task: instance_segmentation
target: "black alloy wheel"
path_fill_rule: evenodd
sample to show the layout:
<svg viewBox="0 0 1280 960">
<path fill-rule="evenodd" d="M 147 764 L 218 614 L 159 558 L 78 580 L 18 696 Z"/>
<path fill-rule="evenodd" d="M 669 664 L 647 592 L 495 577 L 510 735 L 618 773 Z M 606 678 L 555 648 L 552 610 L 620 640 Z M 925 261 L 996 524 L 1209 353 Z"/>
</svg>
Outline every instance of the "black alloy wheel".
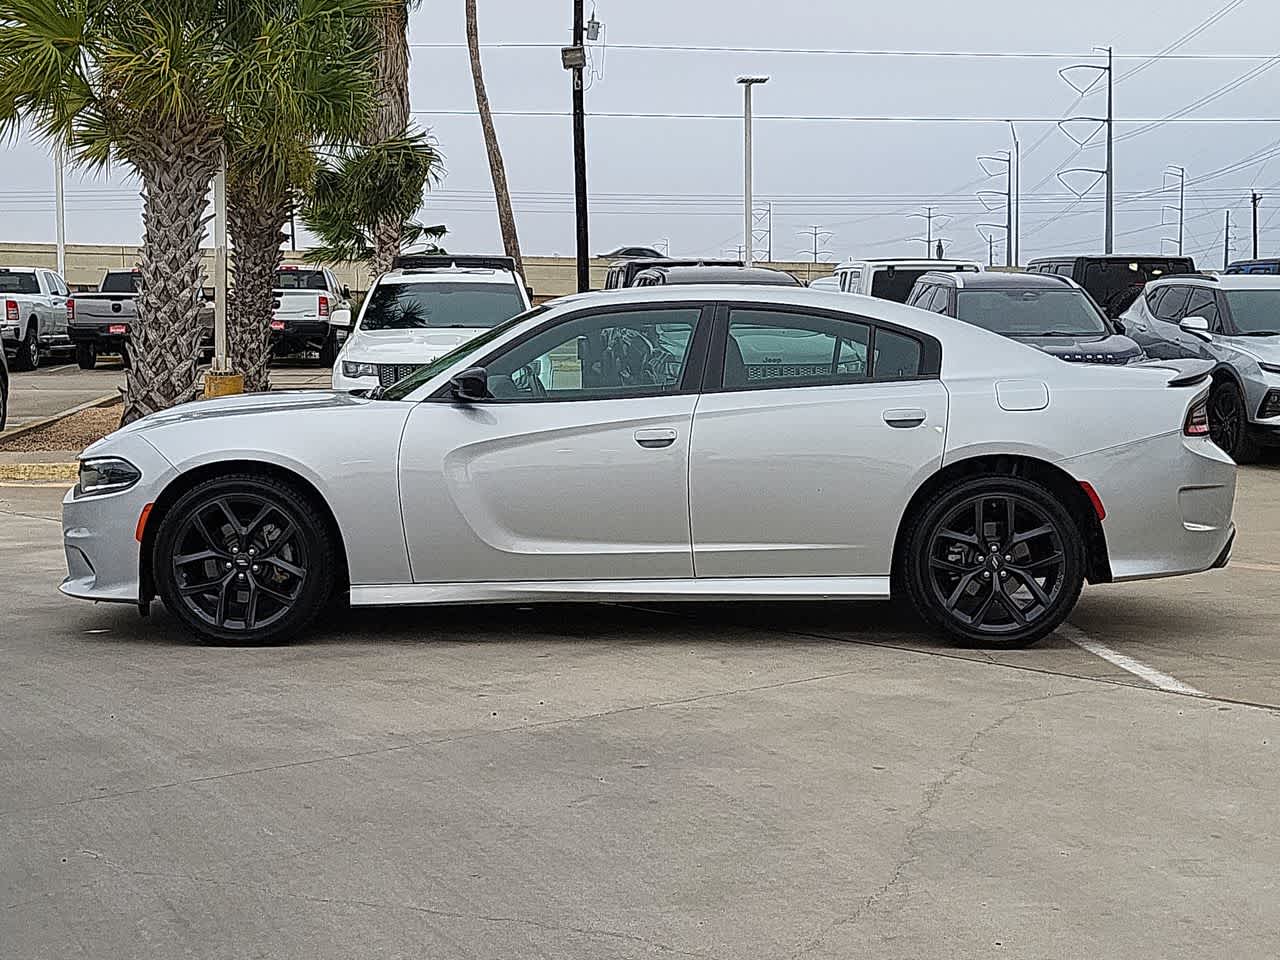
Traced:
<svg viewBox="0 0 1280 960">
<path fill-rule="evenodd" d="M 285 641 L 303 629 L 328 601 L 333 585 L 334 549 L 323 518 L 307 497 L 287 483 L 244 474 L 203 484 L 184 495 L 165 515 L 157 535 L 153 564 L 158 591 L 167 608 L 203 641 L 261 644 Z"/>
<path fill-rule="evenodd" d="M 915 521 L 909 538 L 906 585 L 916 607 L 930 623 L 970 644 L 1000 647 L 1017 647 L 1032 644 L 1055 630 L 1069 615 L 1083 586 L 1083 546 L 1077 525 L 1051 492 L 1035 482 L 1013 477 L 971 479 L 937 497 Z"/>
<path fill-rule="evenodd" d="M 1248 417 L 1243 397 L 1234 383 L 1224 380 L 1214 385 L 1209 396 L 1208 409 L 1210 437 L 1217 446 L 1239 463 L 1246 463 L 1255 460 L 1258 455 L 1257 445 L 1249 439 L 1247 432 Z"/>
</svg>

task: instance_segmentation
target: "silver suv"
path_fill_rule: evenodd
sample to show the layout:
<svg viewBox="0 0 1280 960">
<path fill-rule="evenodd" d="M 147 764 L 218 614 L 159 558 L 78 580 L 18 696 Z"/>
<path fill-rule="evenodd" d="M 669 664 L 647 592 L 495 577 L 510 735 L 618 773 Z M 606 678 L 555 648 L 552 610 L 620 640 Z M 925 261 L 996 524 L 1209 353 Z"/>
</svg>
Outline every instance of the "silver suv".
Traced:
<svg viewBox="0 0 1280 960">
<path fill-rule="evenodd" d="M 1261 446 L 1280 444 L 1280 277 L 1248 275 L 1211 276 L 1183 275 L 1150 282 L 1121 319 L 1127 334 L 1139 343 L 1150 357 L 1164 359 L 1193 357 L 1215 361 L 1209 408 L 1211 438 L 1238 462 L 1256 460 Z"/>
</svg>

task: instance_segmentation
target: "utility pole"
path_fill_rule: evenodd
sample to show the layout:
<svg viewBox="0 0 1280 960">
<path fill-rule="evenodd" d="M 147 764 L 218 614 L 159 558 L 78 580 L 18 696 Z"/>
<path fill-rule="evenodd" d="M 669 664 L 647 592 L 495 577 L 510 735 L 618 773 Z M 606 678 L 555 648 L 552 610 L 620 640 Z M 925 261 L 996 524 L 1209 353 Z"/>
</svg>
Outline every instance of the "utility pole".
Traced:
<svg viewBox="0 0 1280 960">
<path fill-rule="evenodd" d="M 814 263 L 819 262 L 819 258 L 822 251 L 820 246 L 835 235 L 832 232 L 824 230 L 820 225 L 813 225 L 806 230 L 801 232 L 799 235 L 809 237 L 812 241 L 812 246 L 809 252 Z"/>
<path fill-rule="evenodd" d="M 1259 253 L 1259 227 L 1258 223 L 1259 205 L 1263 197 L 1254 190 L 1251 195 L 1252 207 L 1252 255 L 1254 260 L 1258 259 Z"/>
<path fill-rule="evenodd" d="M 562 49 L 562 65 L 572 73 L 572 114 L 575 194 L 577 284 L 579 292 L 590 290 L 590 267 L 586 170 L 584 81 L 583 74 L 586 63 L 584 40 L 584 0 L 573 0 L 573 21 L 572 46 Z"/>
<path fill-rule="evenodd" d="M 66 278 L 65 206 L 64 173 L 64 147 L 60 140 L 55 147 L 54 159 L 55 171 L 55 204 L 56 228 L 57 272 L 64 282 Z"/>
<path fill-rule="evenodd" d="M 1225 212 L 1224 242 L 1223 263 L 1223 270 L 1227 269 L 1230 261 L 1230 256 L 1231 222 L 1230 211 L 1228 208 Z"/>
<path fill-rule="evenodd" d="M 744 263 L 746 267 L 751 267 L 754 259 L 752 177 L 753 173 L 752 150 L 752 88 L 757 85 L 766 83 L 770 77 L 745 75 L 738 77 L 736 82 L 744 87 L 744 239 L 745 252 Z"/>
<path fill-rule="evenodd" d="M 1009 120 L 1013 146 L 1012 153 L 1012 163 L 1010 172 L 1013 213 L 1011 220 L 1012 232 L 1006 237 L 1006 258 L 1010 266 L 1015 266 L 1019 263 L 1020 250 L 1021 158 L 1020 143 L 1014 122 Z"/>
<path fill-rule="evenodd" d="M 1106 148 L 1106 203 L 1104 252 L 1109 255 L 1114 252 L 1114 98 L 1114 68 L 1112 47 L 1107 46 L 1107 81 Z"/>
<path fill-rule="evenodd" d="M 933 220 L 933 207 L 926 207 L 926 220 L 927 224 L 926 247 L 927 259 L 933 256 L 932 226 Z"/>
<path fill-rule="evenodd" d="M 989 267 L 994 267 L 994 234 L 989 234 L 987 238 L 989 250 Z"/>
<path fill-rule="evenodd" d="M 1184 251 L 1185 217 L 1185 197 L 1186 175 L 1185 167 L 1178 165 L 1170 164 L 1165 171 L 1165 188 L 1168 188 L 1168 177 L 1178 177 L 1179 187 L 1178 203 L 1176 207 L 1178 218 L 1178 230 L 1176 238 L 1162 238 L 1162 242 L 1167 241 L 1176 243 L 1178 255 L 1182 255 Z M 1171 205 L 1166 204 L 1162 208 L 1162 225 L 1164 222 L 1164 211 L 1170 209 Z"/>
</svg>

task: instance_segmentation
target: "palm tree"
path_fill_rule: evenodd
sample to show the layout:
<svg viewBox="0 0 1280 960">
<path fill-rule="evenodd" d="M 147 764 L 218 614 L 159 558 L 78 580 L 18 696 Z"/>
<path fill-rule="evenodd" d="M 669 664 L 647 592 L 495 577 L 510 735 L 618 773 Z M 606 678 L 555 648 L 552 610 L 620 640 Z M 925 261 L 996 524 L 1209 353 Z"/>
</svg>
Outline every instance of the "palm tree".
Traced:
<svg viewBox="0 0 1280 960">
<path fill-rule="evenodd" d="M 480 117 L 497 204 L 500 229 L 506 255 L 515 259 L 518 272 L 523 273 L 522 260 L 503 160 L 498 141 L 482 73 L 476 9 L 476 0 L 465 0 L 466 32 L 475 97 Z"/>
<path fill-rule="evenodd" d="M 374 276 L 389 269 L 395 254 L 404 248 L 426 244 L 436 247 L 447 230 L 443 225 L 425 226 L 414 219 L 422 203 L 424 189 L 441 177 L 444 163 L 433 139 L 422 132 L 408 133 L 370 147 L 342 148 L 321 153 L 311 188 L 300 206 L 303 223 L 321 242 L 306 253 L 309 260 L 321 263 L 369 262 Z M 394 245 L 380 246 L 381 232 L 389 222 L 397 227 Z"/>
<path fill-rule="evenodd" d="M 250 47 L 270 44 L 269 65 L 275 76 L 238 90 L 227 132 L 228 178 L 228 227 L 235 250 L 232 287 L 228 304 L 228 351 L 231 368 L 243 374 L 247 391 L 269 389 L 270 326 L 275 275 L 281 260 L 283 230 L 300 192 L 308 187 L 316 169 L 316 142 L 349 142 L 359 135 L 370 113 L 377 49 L 372 28 L 385 3 L 381 0 L 328 0 L 324 3 L 294 1 L 248 5 L 229 27 L 237 33 L 237 43 Z"/>
<path fill-rule="evenodd" d="M 195 384 L 202 282 L 200 250 L 208 188 L 220 156 L 223 123 L 217 97 L 231 66 L 216 30 L 209 26 L 215 10 L 212 0 L 81 0 L 72 4 L 51 0 L 0 0 L 0 132 L 10 132 L 27 122 L 42 138 L 65 145 L 74 161 L 102 168 L 115 159 L 131 167 L 142 180 L 144 229 L 137 325 L 131 333 L 131 367 L 126 380 L 124 417 L 125 423 L 189 398 Z"/>
</svg>

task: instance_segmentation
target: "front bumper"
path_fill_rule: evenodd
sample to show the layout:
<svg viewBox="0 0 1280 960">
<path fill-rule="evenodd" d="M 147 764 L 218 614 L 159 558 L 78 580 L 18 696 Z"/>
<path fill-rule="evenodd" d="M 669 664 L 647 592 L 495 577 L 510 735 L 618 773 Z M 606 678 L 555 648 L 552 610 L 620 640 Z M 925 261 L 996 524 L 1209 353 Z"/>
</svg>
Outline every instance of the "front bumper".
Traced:
<svg viewBox="0 0 1280 960">
<path fill-rule="evenodd" d="M 139 468 L 144 476 L 134 487 L 114 494 L 77 498 L 73 488 L 63 499 L 63 536 L 68 572 L 60 587 L 61 593 L 76 598 L 96 601 L 138 603 L 140 593 L 140 544 L 136 536 L 141 515 L 176 472 L 145 440 L 130 437 L 128 442 L 113 446 L 110 455 L 123 457 Z"/>
</svg>

